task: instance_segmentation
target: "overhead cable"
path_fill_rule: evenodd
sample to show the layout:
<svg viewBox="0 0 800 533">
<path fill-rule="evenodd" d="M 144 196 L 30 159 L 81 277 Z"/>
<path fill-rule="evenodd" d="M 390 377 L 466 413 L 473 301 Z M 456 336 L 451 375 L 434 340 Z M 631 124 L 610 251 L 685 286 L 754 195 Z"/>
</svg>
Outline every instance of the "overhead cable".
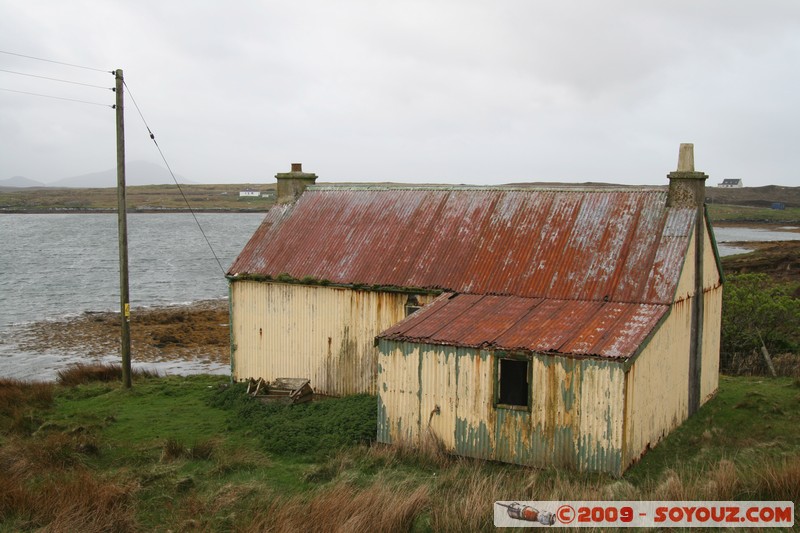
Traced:
<svg viewBox="0 0 800 533">
<path fill-rule="evenodd" d="M 123 79 L 123 84 L 129 95 L 142 121 L 146 128 L 171 176 L 177 187 L 192 216 L 207 244 L 223 275 L 226 273 L 225 269 L 222 264 L 201 225 L 195 213 L 182 189 L 152 132 L 132 94 L 126 82 Z"/>
<path fill-rule="evenodd" d="M 25 76 L 43 79 L 60 82 L 84 86 L 101 89 L 114 91 L 116 88 L 102 86 L 74 81 L 44 76 L 21 72 L 4 69 L 0 69 L 0 72 L 5 72 L 7 73 Z"/>
<path fill-rule="evenodd" d="M 43 94 L 24 91 L 9 89 L 0 87 L 0 90 L 10 92 L 29 95 L 47 98 L 69 101 L 91 105 L 101 106 L 106 107 L 114 108 L 114 104 L 106 104 L 75 99 Z"/>
<path fill-rule="evenodd" d="M 0 50 L 0 53 L 35 60 L 57 64 L 78 68 L 94 71 L 108 73 L 115 73 L 112 71 L 85 66 L 69 63 L 48 59 L 16 53 L 2 50 Z"/>
</svg>

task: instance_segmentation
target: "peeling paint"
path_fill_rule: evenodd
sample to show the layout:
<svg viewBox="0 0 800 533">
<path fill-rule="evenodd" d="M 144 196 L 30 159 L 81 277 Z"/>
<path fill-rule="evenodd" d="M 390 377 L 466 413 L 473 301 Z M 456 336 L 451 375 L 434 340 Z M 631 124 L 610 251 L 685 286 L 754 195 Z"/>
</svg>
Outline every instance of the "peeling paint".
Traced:
<svg viewBox="0 0 800 533">
<path fill-rule="evenodd" d="M 334 396 L 361 393 L 377 394 L 376 376 L 378 348 L 372 343 L 377 334 L 405 318 L 405 294 L 362 291 L 332 287 L 295 285 L 239 280 L 230 283 L 232 307 L 231 329 L 237 348 L 232 355 L 233 378 L 238 381 L 253 377 L 271 380 L 280 377 L 300 377 L 309 379 L 315 391 Z M 419 295 L 423 304 L 435 297 L 431 295 Z"/>
<path fill-rule="evenodd" d="M 421 344 L 380 339 L 381 382 L 388 383 L 388 391 L 381 387 L 381 396 L 386 406 L 386 416 L 393 423 L 391 439 L 381 436 L 382 442 L 395 442 L 397 438 L 417 438 L 429 430 L 435 431 L 450 451 L 467 456 L 537 466 L 558 466 L 587 471 L 605 471 L 617 475 L 620 471 L 622 448 L 623 397 L 625 374 L 621 362 L 593 359 L 575 359 L 550 355 L 531 354 L 531 410 L 494 406 L 496 358 L 504 356 L 502 352 Z M 391 392 L 398 382 L 418 388 L 401 394 Z M 428 415 L 435 404 L 441 407 L 440 415 Z M 416 425 L 417 429 L 411 430 L 407 424 Z M 397 420 L 403 421 L 401 430 Z"/>
<path fill-rule="evenodd" d="M 461 455 L 482 458 L 484 457 L 484 452 L 492 453 L 492 441 L 488 427 L 484 422 L 480 422 L 477 426 L 470 425 L 466 419 L 460 418 L 456 418 L 455 431 L 455 451 Z"/>
</svg>

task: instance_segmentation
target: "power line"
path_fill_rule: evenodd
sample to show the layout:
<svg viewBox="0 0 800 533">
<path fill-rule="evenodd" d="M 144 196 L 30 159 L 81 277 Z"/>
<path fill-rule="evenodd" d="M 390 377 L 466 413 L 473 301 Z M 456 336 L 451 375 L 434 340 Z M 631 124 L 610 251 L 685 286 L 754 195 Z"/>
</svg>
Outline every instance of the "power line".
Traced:
<svg viewBox="0 0 800 533">
<path fill-rule="evenodd" d="M 113 88 L 90 84 L 79 82 L 44 76 L 21 72 L 4 69 L 0 69 L 0 72 L 4 72 L 14 74 L 31 77 L 66 83 L 84 86 L 101 89 L 114 91 L 116 89 Z"/>
<path fill-rule="evenodd" d="M 178 189 L 193 218 L 206 242 L 223 275 L 226 273 L 225 269 L 222 265 L 220 260 L 214 250 L 195 213 L 174 174 L 143 115 L 130 90 L 125 81 L 123 79 L 123 84 L 129 95 L 138 113 L 157 149 L 161 157 Z"/>
<path fill-rule="evenodd" d="M 0 90 L 10 92 L 29 95 L 47 98 L 69 101 L 86 104 L 107 107 L 114 108 L 114 105 L 105 104 L 94 102 L 85 101 L 76 99 L 62 97 L 50 95 L 36 93 L 24 91 L 14 90 L 0 87 Z"/>
<path fill-rule="evenodd" d="M 0 53 L 35 60 L 57 64 L 94 71 L 114 74 L 114 72 L 102 69 L 99 69 L 80 65 L 69 63 L 53 60 L 31 56 L 17 53 L 0 50 Z"/>
</svg>

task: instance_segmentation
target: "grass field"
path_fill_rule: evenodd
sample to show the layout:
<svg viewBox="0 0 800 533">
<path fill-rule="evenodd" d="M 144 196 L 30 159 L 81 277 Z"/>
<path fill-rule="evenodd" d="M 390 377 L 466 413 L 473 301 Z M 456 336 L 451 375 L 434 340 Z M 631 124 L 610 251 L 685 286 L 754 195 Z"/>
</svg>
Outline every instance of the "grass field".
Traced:
<svg viewBox="0 0 800 533">
<path fill-rule="evenodd" d="M 762 207 L 735 205 L 712 204 L 708 206 L 709 216 L 713 223 L 728 222 L 735 223 L 740 222 L 745 223 L 752 222 L 781 224 L 782 223 L 800 223 L 800 207 L 788 207 L 782 210 L 773 209 L 766 207 Z"/>
<path fill-rule="evenodd" d="M 619 479 L 596 474 L 534 469 L 447 456 L 431 441 L 419 451 L 370 443 L 375 427 L 375 398 L 366 395 L 290 407 L 266 406 L 246 398 L 240 386 L 227 387 L 226 378 L 206 376 L 156 378 L 137 375 L 132 391 L 121 388 L 118 381 L 92 381 L 78 385 L 32 384 L 0 379 L 0 530 L 103 531 L 409 531 L 463 531 L 492 530 L 492 502 L 497 499 L 539 500 L 570 499 L 694 500 L 699 499 L 780 500 L 800 501 L 800 380 L 722 377 L 718 395 Z"/>
</svg>

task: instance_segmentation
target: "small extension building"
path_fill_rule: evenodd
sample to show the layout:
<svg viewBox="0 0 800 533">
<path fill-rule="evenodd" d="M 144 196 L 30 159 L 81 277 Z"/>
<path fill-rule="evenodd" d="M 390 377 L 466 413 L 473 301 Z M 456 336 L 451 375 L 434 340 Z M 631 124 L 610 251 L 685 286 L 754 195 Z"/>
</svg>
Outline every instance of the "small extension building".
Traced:
<svg viewBox="0 0 800 533">
<path fill-rule="evenodd" d="M 308 187 L 310 176 L 299 169 L 278 176 L 279 205 L 272 209 L 229 270 L 233 379 L 307 377 L 316 391 L 334 396 L 366 392 L 378 396 L 378 441 L 386 443 L 416 443 L 432 434 L 453 454 L 537 466 L 556 466 L 618 475 L 707 401 L 717 391 L 722 280 L 716 247 L 703 204 L 706 174 L 694 171 L 691 145 L 682 145 L 678 171 L 669 174 L 669 189 L 563 189 L 451 187 Z M 306 181 L 302 186 L 287 183 L 293 173 Z"/>
</svg>

